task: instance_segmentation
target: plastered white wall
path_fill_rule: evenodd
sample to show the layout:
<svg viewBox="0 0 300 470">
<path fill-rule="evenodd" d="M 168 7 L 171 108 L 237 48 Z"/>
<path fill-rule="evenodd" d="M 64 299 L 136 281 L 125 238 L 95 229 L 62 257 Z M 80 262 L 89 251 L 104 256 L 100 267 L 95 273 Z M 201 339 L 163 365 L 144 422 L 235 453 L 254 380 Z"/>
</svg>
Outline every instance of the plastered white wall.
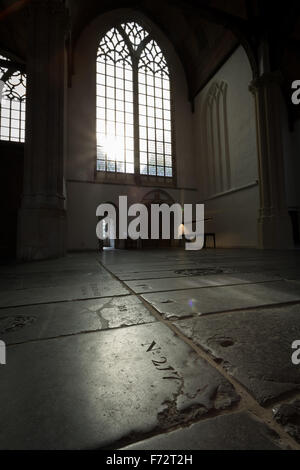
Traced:
<svg viewBox="0 0 300 470">
<path fill-rule="evenodd" d="M 258 167 L 256 132 L 255 101 L 248 88 L 252 78 L 252 73 L 248 59 L 243 48 L 239 47 L 218 71 L 196 98 L 195 103 L 194 125 L 195 147 L 199 187 L 199 200 L 205 202 L 205 217 L 211 217 L 213 221 L 207 222 L 206 231 L 216 232 L 217 247 L 257 247 L 257 223 L 259 204 Z M 203 114 L 203 108 L 207 94 L 213 83 L 224 81 L 227 86 L 227 110 L 228 136 L 230 163 L 230 187 L 226 189 L 223 195 L 217 197 L 211 189 L 207 187 L 207 175 L 204 170 L 207 157 L 202 142 L 202 132 L 205 125 L 202 118 Z"/>
</svg>

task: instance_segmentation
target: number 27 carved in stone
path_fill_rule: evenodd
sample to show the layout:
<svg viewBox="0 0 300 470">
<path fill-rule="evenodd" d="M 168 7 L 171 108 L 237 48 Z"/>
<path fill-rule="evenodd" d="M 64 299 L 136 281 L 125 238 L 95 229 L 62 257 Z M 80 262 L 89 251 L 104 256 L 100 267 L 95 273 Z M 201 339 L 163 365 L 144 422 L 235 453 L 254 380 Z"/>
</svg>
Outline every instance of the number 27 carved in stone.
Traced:
<svg viewBox="0 0 300 470">
<path fill-rule="evenodd" d="M 179 374 L 172 366 L 168 365 L 166 356 L 160 356 L 159 359 L 152 359 L 151 361 L 157 370 L 162 371 L 170 371 L 170 375 L 162 377 L 164 379 L 168 379 L 181 380 L 181 378 Z M 161 350 L 161 347 L 157 346 L 155 341 L 151 341 L 153 342 L 151 343 L 142 344 L 143 348 L 145 346 L 149 346 L 146 351 L 146 352 L 150 352 L 153 354 L 160 354 Z"/>
</svg>

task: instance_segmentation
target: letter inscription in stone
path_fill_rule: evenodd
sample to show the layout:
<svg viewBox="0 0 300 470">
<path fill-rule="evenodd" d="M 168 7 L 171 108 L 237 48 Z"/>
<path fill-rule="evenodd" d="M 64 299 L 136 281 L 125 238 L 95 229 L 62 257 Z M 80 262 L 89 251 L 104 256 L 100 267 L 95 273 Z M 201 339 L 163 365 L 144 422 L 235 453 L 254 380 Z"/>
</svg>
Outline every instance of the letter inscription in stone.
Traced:
<svg viewBox="0 0 300 470">
<path fill-rule="evenodd" d="M 90 286 L 92 290 L 93 296 L 98 297 L 100 296 L 100 292 L 99 288 L 97 284 L 91 284 Z"/>
<path fill-rule="evenodd" d="M 150 343 L 142 344 L 143 348 L 144 346 L 148 346 L 149 344 L 149 348 L 145 351 L 147 352 L 159 350 L 161 350 L 161 348 L 160 347 L 153 349 L 156 344 L 155 340 L 154 342 L 153 340 L 152 343 Z"/>
<path fill-rule="evenodd" d="M 87 296 L 87 290 L 86 286 L 82 286 L 81 288 L 81 292 L 82 296 L 85 296 L 83 297 Z"/>
<path fill-rule="evenodd" d="M 167 363 L 167 358 L 164 356 L 160 356 L 159 358 L 154 360 L 152 359 L 151 361 L 155 367 L 157 371 L 170 371 L 170 375 L 166 376 L 163 376 L 162 379 L 176 379 L 181 381 L 182 380 L 178 372 L 172 366 Z M 151 343 L 146 343 L 141 345 L 144 346 L 148 346 L 146 352 L 152 352 L 152 354 L 160 354 L 161 348 L 162 347 L 154 347 L 158 344 L 153 340 Z M 165 367 L 160 367 L 163 366 Z"/>
</svg>

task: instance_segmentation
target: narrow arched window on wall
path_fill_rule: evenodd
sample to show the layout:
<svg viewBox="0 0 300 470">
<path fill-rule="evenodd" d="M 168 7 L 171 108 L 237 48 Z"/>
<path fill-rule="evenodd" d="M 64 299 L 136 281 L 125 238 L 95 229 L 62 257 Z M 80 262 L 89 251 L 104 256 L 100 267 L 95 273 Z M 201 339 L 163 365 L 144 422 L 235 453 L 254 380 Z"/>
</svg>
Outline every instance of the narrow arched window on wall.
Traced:
<svg viewBox="0 0 300 470">
<path fill-rule="evenodd" d="M 26 95 L 26 75 L 17 69 L 16 65 L 12 63 L 9 59 L 1 55 L 0 56 L 0 79 L 3 85 L 1 102 L 0 103 L 0 140 L 19 142 L 24 142 L 25 138 L 25 117 Z"/>
<path fill-rule="evenodd" d="M 231 167 L 229 147 L 228 119 L 227 112 L 227 84 L 223 81 L 219 82 L 214 82 L 210 87 L 207 93 L 203 104 L 202 113 L 202 132 L 203 172 L 207 175 L 205 187 L 206 198 L 217 194 L 231 189 Z"/>
<path fill-rule="evenodd" d="M 157 43 L 145 29 L 135 22 L 121 24 L 109 30 L 100 42 L 97 55 L 97 171 L 104 173 L 117 173 L 141 175 L 149 179 L 155 178 L 172 179 L 174 174 L 172 139 L 171 104 L 169 70 L 164 54 Z"/>
</svg>

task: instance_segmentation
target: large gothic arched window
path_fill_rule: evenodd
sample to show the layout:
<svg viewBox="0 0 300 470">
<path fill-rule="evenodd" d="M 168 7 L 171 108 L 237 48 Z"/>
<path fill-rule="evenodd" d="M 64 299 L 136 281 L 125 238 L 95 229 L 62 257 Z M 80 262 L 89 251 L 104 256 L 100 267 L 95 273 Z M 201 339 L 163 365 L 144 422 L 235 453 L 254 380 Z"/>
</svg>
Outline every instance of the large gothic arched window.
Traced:
<svg viewBox="0 0 300 470">
<path fill-rule="evenodd" d="M 147 31 L 135 22 L 121 24 L 109 30 L 100 42 L 97 57 L 97 171 L 102 172 L 136 174 L 167 178 L 173 178 L 172 149 L 171 110 L 169 70 L 164 56 L 159 46 Z"/>
<path fill-rule="evenodd" d="M 0 104 L 0 140 L 20 142 L 24 142 L 25 138 L 25 117 L 26 95 L 26 76 L 21 71 L 17 70 L 15 65 L 11 63 L 11 61 L 5 57 L 0 55 L 0 79 L 3 83 L 2 98 Z"/>
</svg>

